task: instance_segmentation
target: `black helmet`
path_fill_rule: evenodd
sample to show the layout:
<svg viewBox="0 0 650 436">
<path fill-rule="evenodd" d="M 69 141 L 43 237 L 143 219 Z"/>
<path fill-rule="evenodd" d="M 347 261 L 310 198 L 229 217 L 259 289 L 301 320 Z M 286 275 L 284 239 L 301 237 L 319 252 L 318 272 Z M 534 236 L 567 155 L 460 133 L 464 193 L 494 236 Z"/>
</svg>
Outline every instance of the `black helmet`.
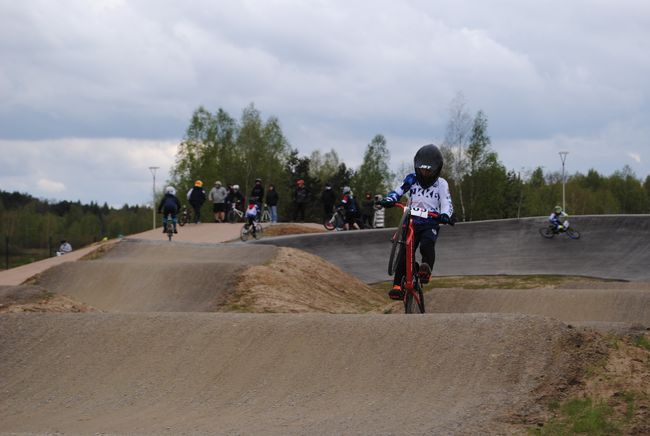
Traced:
<svg viewBox="0 0 650 436">
<path fill-rule="evenodd" d="M 438 179 L 443 166 L 443 157 L 438 147 L 432 144 L 428 144 L 420 148 L 415 155 L 414 160 L 414 165 L 417 181 L 423 188 L 427 188 L 435 183 Z"/>
</svg>

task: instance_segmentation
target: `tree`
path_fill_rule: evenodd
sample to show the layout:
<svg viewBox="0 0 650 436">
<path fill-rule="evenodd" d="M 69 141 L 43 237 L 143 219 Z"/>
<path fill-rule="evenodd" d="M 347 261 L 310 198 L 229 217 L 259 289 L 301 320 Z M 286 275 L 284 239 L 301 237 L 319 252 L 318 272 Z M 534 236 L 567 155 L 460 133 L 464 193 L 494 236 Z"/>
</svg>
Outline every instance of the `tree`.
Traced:
<svg viewBox="0 0 650 436">
<path fill-rule="evenodd" d="M 462 180 L 467 172 L 466 161 L 466 149 L 469 141 L 472 123 L 472 119 L 467 110 L 464 96 L 460 91 L 451 102 L 449 112 L 450 118 L 447 127 L 445 139 L 445 143 L 452 152 L 447 156 L 450 161 L 450 176 L 458 190 L 458 197 L 460 201 L 461 211 L 461 218 L 464 222 L 466 218 L 465 207 L 462 188 Z"/>
<path fill-rule="evenodd" d="M 367 146 L 362 164 L 359 169 L 353 177 L 352 184 L 359 195 L 369 191 L 372 195 L 385 192 L 392 175 L 389 169 L 389 164 L 390 154 L 388 150 L 385 137 L 378 133 Z"/>
</svg>

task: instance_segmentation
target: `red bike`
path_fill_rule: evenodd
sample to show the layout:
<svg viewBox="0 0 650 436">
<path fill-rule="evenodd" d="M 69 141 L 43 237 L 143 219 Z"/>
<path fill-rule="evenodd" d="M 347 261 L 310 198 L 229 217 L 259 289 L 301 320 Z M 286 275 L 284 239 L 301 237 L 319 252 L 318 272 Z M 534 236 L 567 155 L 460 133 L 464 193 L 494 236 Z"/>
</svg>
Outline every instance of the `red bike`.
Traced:
<svg viewBox="0 0 650 436">
<path fill-rule="evenodd" d="M 405 274 L 401 282 L 401 289 L 404 293 L 404 301 L 405 313 L 425 313 L 425 308 L 422 287 L 417 275 L 415 258 L 414 241 L 414 228 L 412 217 L 416 216 L 424 218 L 432 218 L 437 219 L 439 215 L 437 213 L 418 208 L 412 208 L 406 205 L 399 203 L 395 203 L 394 205 L 403 209 L 403 215 L 397 230 L 392 238 L 392 246 L 389 261 L 388 270 L 388 274 L 393 276 L 399 264 L 407 252 L 411 255 L 406 256 Z"/>
</svg>

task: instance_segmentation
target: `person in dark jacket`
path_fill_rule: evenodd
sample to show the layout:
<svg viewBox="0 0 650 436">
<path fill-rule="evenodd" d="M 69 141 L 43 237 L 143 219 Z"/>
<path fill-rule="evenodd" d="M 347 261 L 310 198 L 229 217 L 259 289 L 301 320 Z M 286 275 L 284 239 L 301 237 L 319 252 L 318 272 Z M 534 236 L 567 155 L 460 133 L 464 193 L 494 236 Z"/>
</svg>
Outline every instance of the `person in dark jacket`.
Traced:
<svg viewBox="0 0 650 436">
<path fill-rule="evenodd" d="M 366 192 L 361 208 L 361 217 L 362 227 L 367 229 L 373 228 L 374 215 L 375 211 L 375 201 L 372 194 L 370 192 Z"/>
<path fill-rule="evenodd" d="M 205 192 L 202 187 L 204 183 L 200 180 L 195 180 L 194 187 L 189 190 L 187 194 L 187 198 L 194 211 L 195 223 L 197 224 L 201 222 L 201 208 L 207 197 Z"/>
<path fill-rule="evenodd" d="M 279 198 L 278 194 L 273 184 L 269 184 L 268 190 L 266 194 L 266 203 L 269 208 L 271 216 L 271 223 L 277 223 L 278 218 L 277 209 Z"/>
<path fill-rule="evenodd" d="M 329 182 L 325 184 L 325 188 L 321 194 L 321 198 L 323 205 L 324 219 L 325 221 L 330 219 L 334 212 L 334 207 L 336 202 L 337 196 L 332 188 L 331 184 Z"/>
<path fill-rule="evenodd" d="M 260 178 L 257 178 L 256 180 L 249 199 L 250 202 L 254 202 L 257 206 L 261 214 L 262 206 L 264 198 L 264 187 Z"/>
<path fill-rule="evenodd" d="M 294 210 L 293 220 L 295 221 L 304 222 L 305 218 L 305 210 L 309 200 L 309 190 L 305 187 L 305 183 L 303 179 L 298 179 L 296 183 L 296 187 L 293 194 Z"/>
<path fill-rule="evenodd" d="M 168 217 L 170 214 L 173 226 L 173 232 L 177 234 L 177 214 L 181 207 L 180 200 L 176 196 L 176 191 L 174 187 L 169 186 L 165 189 L 165 193 L 158 206 L 158 213 L 163 213 L 163 233 L 167 233 Z"/>
</svg>

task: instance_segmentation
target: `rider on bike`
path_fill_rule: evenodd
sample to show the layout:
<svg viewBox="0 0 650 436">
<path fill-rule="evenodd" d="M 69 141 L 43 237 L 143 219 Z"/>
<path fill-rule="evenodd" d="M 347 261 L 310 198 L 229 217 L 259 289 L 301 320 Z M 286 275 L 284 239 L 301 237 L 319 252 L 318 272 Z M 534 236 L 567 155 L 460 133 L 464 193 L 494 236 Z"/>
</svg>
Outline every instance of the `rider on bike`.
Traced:
<svg viewBox="0 0 650 436">
<path fill-rule="evenodd" d="M 424 218 L 416 216 L 412 217 L 414 228 L 414 251 L 419 245 L 422 256 L 422 262 L 417 271 L 420 283 L 425 284 L 429 282 L 433 265 L 435 261 L 435 245 L 439 230 L 439 224 L 450 224 L 453 213 L 453 207 L 447 181 L 439 176 L 444 162 L 443 157 L 437 146 L 430 144 L 420 148 L 414 156 L 414 166 L 415 172 L 406 176 L 401 186 L 390 192 L 379 203 L 385 207 L 390 207 L 400 200 L 401 196 L 407 193 L 409 194 L 409 206 L 426 210 L 438 214 L 438 218 Z M 395 271 L 393 287 L 389 292 L 389 298 L 399 300 L 404 299 L 404 293 L 401 289 L 401 284 L 405 271 L 406 256 L 402 256 L 402 260 Z"/>
<path fill-rule="evenodd" d="M 159 204 L 158 211 L 159 213 L 163 213 L 163 233 L 167 232 L 168 215 L 172 214 L 171 215 L 173 226 L 173 232 L 177 234 L 177 213 L 181 206 L 179 199 L 176 196 L 176 192 L 175 187 L 169 186 L 165 189 L 165 193 Z"/>
<path fill-rule="evenodd" d="M 239 185 L 233 184 L 231 189 L 226 198 L 227 203 L 234 206 L 238 209 L 243 206 L 244 198 L 243 194 L 239 191 Z"/>
<path fill-rule="evenodd" d="M 250 199 L 249 200 L 248 208 L 245 213 L 246 223 L 245 225 L 247 230 L 250 231 L 254 238 L 256 235 L 256 228 L 257 218 L 259 213 L 259 209 L 256 203 Z"/>
<path fill-rule="evenodd" d="M 565 230 L 569 225 L 568 220 L 565 219 L 569 216 L 563 210 L 560 205 L 555 206 L 553 211 L 549 217 L 549 222 L 550 222 L 554 232 L 558 233 Z"/>
</svg>

